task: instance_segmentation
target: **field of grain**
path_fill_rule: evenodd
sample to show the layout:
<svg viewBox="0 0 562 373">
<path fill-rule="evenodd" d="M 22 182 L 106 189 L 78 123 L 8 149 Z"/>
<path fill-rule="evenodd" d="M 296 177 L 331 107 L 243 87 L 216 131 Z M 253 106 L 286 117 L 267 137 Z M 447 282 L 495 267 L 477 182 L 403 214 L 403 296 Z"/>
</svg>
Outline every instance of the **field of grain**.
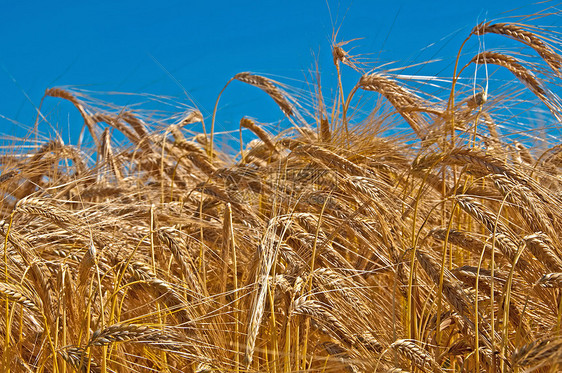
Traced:
<svg viewBox="0 0 562 373">
<path fill-rule="evenodd" d="M 365 71 L 343 43 L 333 43 L 334 72 L 357 76 L 355 87 L 344 87 L 341 82 L 334 98 L 323 97 L 318 89 L 307 97 L 290 93 L 290 88 L 266 77 L 244 72 L 231 79 L 263 90 L 263 100 L 274 100 L 292 128 L 275 134 L 257 120 L 241 118 L 239 149 L 226 151 L 214 130 L 217 111 L 205 120 L 197 108 L 163 118 L 148 112 L 101 103 L 80 90 L 48 88 L 45 97 L 70 102 L 82 117 L 85 132 L 80 145 L 64 143 L 60 138 L 42 142 L 37 129 L 18 147 L 1 155 L 0 256 L 0 372 L 532 372 L 556 372 L 562 368 L 562 209 L 562 148 L 557 134 L 562 107 L 556 92 L 562 70 L 556 34 L 531 25 L 492 22 L 480 24 L 467 36 L 469 40 L 493 36 L 507 38 L 521 53 L 485 50 L 457 59 L 453 77 L 421 86 L 387 71 Z M 494 92 L 469 80 L 476 69 L 506 74 L 511 80 Z M 528 125 L 531 104 L 542 109 L 543 130 L 519 139 L 507 135 Z M 357 121 L 360 98 L 379 97 L 360 107 L 367 115 Z M 254 134 L 254 141 L 243 141 L 242 132 Z M 196 135 L 190 129 L 198 123 L 205 130 Z"/>
</svg>

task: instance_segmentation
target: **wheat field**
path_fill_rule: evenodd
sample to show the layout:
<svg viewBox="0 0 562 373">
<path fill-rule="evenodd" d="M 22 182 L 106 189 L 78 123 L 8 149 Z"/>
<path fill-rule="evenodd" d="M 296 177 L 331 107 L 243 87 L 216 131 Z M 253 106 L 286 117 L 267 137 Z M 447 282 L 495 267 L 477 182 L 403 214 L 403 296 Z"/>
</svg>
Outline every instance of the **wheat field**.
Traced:
<svg viewBox="0 0 562 373">
<path fill-rule="evenodd" d="M 344 42 L 333 42 L 334 70 L 340 79 L 334 98 L 323 97 L 318 88 L 307 96 L 267 77 L 247 72 L 237 73 L 225 87 L 236 81 L 264 91 L 263 100 L 273 100 L 291 127 L 277 134 L 254 118 L 241 118 L 237 150 L 226 149 L 214 127 L 221 110 L 206 118 L 194 107 L 166 117 L 95 100 L 88 92 L 61 88 L 47 88 L 45 99 L 69 101 L 82 117 L 85 131 L 79 144 L 64 143 L 59 136 L 43 141 L 38 124 L 20 146 L 1 155 L 0 351 L 2 372 L 553 372 L 562 367 L 562 193 L 562 148 L 558 136 L 562 106 L 555 91 L 562 73 L 557 33 L 531 24 L 486 22 L 472 29 L 466 40 L 501 36 L 521 52 L 482 50 L 471 54 L 460 47 L 452 77 L 418 86 L 399 74 L 381 70 L 367 71 Z M 510 79 L 494 92 L 471 80 L 475 70 L 506 74 Z M 530 102 L 541 110 L 544 126 L 522 137 L 509 136 L 531 120 Z M 355 87 L 343 87 L 341 76 L 357 76 Z M 253 133 L 253 141 L 244 141 L 244 134 Z M 189 130 L 200 124 L 201 134 Z"/>
</svg>

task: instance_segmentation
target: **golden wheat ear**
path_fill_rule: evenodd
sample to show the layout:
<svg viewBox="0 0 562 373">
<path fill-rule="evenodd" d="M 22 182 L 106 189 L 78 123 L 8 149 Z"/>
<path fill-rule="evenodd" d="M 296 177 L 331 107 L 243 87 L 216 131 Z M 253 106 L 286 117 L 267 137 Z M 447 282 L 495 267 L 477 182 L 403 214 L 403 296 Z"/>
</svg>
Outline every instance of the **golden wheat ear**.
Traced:
<svg viewBox="0 0 562 373">
<path fill-rule="evenodd" d="M 243 72 L 235 75 L 233 79 L 246 83 L 261 89 L 271 97 L 277 104 L 283 112 L 288 116 L 294 115 L 293 107 L 287 98 L 288 95 L 274 83 L 274 81 L 262 76 L 253 74 L 248 72 Z"/>
<path fill-rule="evenodd" d="M 392 343 L 390 347 L 398 352 L 412 363 L 419 368 L 423 370 L 429 369 L 435 372 L 442 372 L 442 370 L 429 353 L 429 352 L 424 349 L 417 344 L 412 340 L 399 339 Z"/>
<path fill-rule="evenodd" d="M 485 51 L 474 56 L 470 62 L 478 64 L 492 64 L 507 68 L 510 72 L 533 91 L 538 97 L 544 97 L 546 92 L 539 81 L 533 73 L 522 65 L 520 61 L 514 57 L 496 52 L 489 51 Z"/>
<path fill-rule="evenodd" d="M 222 94 L 231 82 L 235 80 L 246 83 L 261 89 L 273 99 L 285 115 L 291 120 L 291 116 L 296 116 L 299 120 L 303 121 L 302 117 L 295 111 L 293 103 L 298 103 L 289 94 L 279 87 L 280 83 L 265 77 L 247 72 L 241 72 L 232 77 L 225 85 L 220 92 L 215 103 L 211 123 L 210 144 L 208 152 L 212 162 L 213 153 L 214 133 L 215 123 L 219 100 Z"/>
<path fill-rule="evenodd" d="M 530 69 L 527 69 L 519 60 L 514 57 L 500 53 L 489 51 L 484 51 L 473 57 L 469 63 L 482 64 L 492 64 L 506 68 L 520 81 L 528 87 L 530 91 L 538 97 L 549 109 L 553 115 L 558 121 L 562 120 L 561 108 L 558 102 L 560 100 L 554 96 L 551 91 L 545 88 L 543 84 Z"/>
<path fill-rule="evenodd" d="M 549 66 L 552 70 L 558 74 L 560 74 L 562 67 L 562 57 L 553 50 L 544 40 L 540 38 L 538 34 L 525 30 L 522 26 L 508 23 L 503 23 L 491 24 L 491 22 L 478 24 L 472 31 L 473 34 L 478 35 L 483 35 L 489 33 L 505 36 L 520 42 L 534 49 Z"/>
<path fill-rule="evenodd" d="M 364 90 L 377 92 L 384 96 L 394 107 L 414 131 L 419 138 L 424 138 L 428 125 L 427 121 L 419 114 L 428 106 L 423 103 L 422 99 L 406 88 L 400 85 L 394 80 L 387 76 L 376 73 L 362 75 L 358 83 L 358 87 Z"/>
<path fill-rule="evenodd" d="M 263 129 L 259 126 L 252 120 L 245 117 L 241 119 L 240 124 L 241 128 L 246 128 L 250 130 L 255 133 L 272 152 L 276 153 L 277 151 L 276 147 L 272 140 L 270 135 Z"/>
<path fill-rule="evenodd" d="M 83 103 L 70 91 L 59 88 L 50 88 L 45 91 L 45 96 L 56 98 L 61 98 L 66 100 L 72 103 L 76 108 L 79 112 L 83 119 L 93 139 L 94 143 L 99 150 L 100 147 L 99 140 L 96 127 L 95 128 L 96 121 L 92 115 L 86 110 Z"/>
</svg>

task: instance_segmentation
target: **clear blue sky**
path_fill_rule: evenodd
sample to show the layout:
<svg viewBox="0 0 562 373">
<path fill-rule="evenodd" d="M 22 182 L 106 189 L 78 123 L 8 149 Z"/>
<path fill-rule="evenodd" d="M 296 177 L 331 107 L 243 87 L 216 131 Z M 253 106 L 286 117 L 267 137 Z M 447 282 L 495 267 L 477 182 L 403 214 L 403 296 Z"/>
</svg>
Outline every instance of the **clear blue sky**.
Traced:
<svg viewBox="0 0 562 373">
<path fill-rule="evenodd" d="M 479 21 L 504 17 L 503 12 L 518 8 L 513 14 L 527 14 L 554 4 L 528 6 L 526 1 L 489 0 L 453 1 L 377 1 L 360 0 L 208 1 L 16 1 L 0 0 L 0 116 L 0 133 L 25 135 L 19 123 L 31 126 L 35 117 L 34 105 L 38 104 L 47 87 L 71 85 L 91 90 L 162 94 L 177 97 L 179 102 L 188 103 L 183 87 L 197 102 L 200 110 L 207 116 L 211 112 L 217 94 L 229 78 L 240 71 L 252 71 L 295 80 L 282 80 L 299 88 L 306 88 L 305 81 L 317 58 L 326 80 L 334 74 L 330 51 L 330 41 L 334 25 L 340 27 L 339 40 L 364 38 L 354 43 L 357 53 L 371 54 L 367 57 L 377 63 L 401 60 L 405 64 L 435 57 L 451 61 L 460 43 L 472 27 Z M 272 122 L 283 117 L 263 93 L 238 86 L 231 86 L 221 101 L 219 130 L 236 127 L 241 116 L 248 115 Z M 448 77 L 451 73 L 449 64 L 439 65 Z M 46 106 L 57 105 L 56 99 L 49 99 Z M 60 114 L 59 121 L 68 121 L 66 114 Z M 72 126 L 81 126 L 79 120 Z M 425 50 L 432 43 L 438 44 Z M 63 128 L 68 124 L 58 123 Z"/>
</svg>

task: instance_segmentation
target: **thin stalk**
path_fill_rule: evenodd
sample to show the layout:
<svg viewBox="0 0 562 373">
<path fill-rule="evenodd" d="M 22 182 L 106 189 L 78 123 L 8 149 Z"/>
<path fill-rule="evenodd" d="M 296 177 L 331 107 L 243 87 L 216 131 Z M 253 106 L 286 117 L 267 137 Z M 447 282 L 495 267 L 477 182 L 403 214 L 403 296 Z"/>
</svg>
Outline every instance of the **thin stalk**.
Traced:
<svg viewBox="0 0 562 373">
<path fill-rule="evenodd" d="M 316 228 L 311 261 L 310 272 L 308 283 L 308 293 L 310 294 L 312 291 L 312 282 L 317 252 L 317 243 L 324 214 L 327 203 L 330 199 L 331 193 L 325 199 L 321 211 L 318 218 L 318 223 Z M 304 337 L 304 345 L 302 350 L 303 362 L 303 366 L 299 368 L 305 371 L 306 359 L 306 355 L 308 344 L 308 337 L 310 325 L 308 317 L 305 322 Z M 297 366 L 302 365 L 297 355 L 296 362 Z M 298 333 L 297 335 L 297 344 L 298 342 Z"/>
<path fill-rule="evenodd" d="M 336 67 L 338 79 L 338 81 L 339 97 L 341 101 L 342 109 L 342 118 L 346 119 L 345 118 L 345 103 L 343 87 L 341 76 L 341 74 L 340 63 L 338 59 L 336 62 Z M 343 120 L 342 120 L 346 135 L 346 139 L 349 143 L 349 133 L 347 123 Z"/>
<path fill-rule="evenodd" d="M 227 87 L 234 79 L 235 78 L 231 78 L 225 85 L 220 92 L 215 103 L 211 122 L 211 127 L 210 138 L 209 147 L 207 150 L 211 163 L 212 163 L 213 159 L 213 148 L 214 132 L 216 115 L 219 101 L 222 94 Z"/>
<path fill-rule="evenodd" d="M 356 92 L 359 88 L 359 84 L 356 84 L 350 92 L 343 106 L 342 111 L 342 120 L 345 126 L 347 132 L 348 125 L 347 120 L 347 113 L 351 100 Z"/>
<path fill-rule="evenodd" d="M 451 90 L 447 107 L 447 111 L 451 116 L 451 130 L 452 132 L 451 143 L 454 143 L 454 114 L 451 112 L 454 107 L 454 97 L 456 85 L 460 72 L 457 76 L 457 71 L 461 53 L 464 46 L 468 41 L 472 35 L 472 33 L 470 33 L 461 45 L 458 51 L 455 63 L 452 82 L 451 86 Z"/>
<path fill-rule="evenodd" d="M 9 350 L 11 332 L 10 331 L 11 328 L 9 315 L 10 313 L 10 301 L 6 296 L 5 303 L 5 321 L 6 319 L 5 331 L 3 357 L 2 372 L 6 373 L 10 371 L 10 365 L 8 361 L 8 348 Z M 13 221 L 14 212 L 11 212 L 10 219 L 4 241 L 4 251 L 3 255 L 4 267 L 4 281 L 9 284 L 8 263 L 8 239 L 11 229 Z"/>
</svg>

